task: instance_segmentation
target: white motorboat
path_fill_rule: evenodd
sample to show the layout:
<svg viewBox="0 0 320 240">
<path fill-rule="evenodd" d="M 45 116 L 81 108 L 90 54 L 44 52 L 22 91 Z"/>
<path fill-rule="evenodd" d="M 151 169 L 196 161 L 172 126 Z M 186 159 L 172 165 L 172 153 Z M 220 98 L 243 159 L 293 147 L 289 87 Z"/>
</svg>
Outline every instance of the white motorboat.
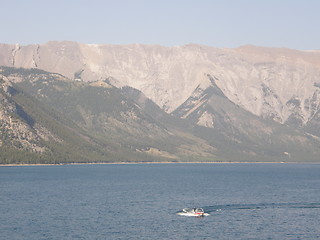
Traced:
<svg viewBox="0 0 320 240">
<path fill-rule="evenodd" d="M 194 216 L 199 217 L 208 216 L 209 214 L 210 213 L 205 213 L 203 209 L 201 208 L 184 208 L 182 211 L 177 213 L 177 215 L 186 216 Z"/>
</svg>

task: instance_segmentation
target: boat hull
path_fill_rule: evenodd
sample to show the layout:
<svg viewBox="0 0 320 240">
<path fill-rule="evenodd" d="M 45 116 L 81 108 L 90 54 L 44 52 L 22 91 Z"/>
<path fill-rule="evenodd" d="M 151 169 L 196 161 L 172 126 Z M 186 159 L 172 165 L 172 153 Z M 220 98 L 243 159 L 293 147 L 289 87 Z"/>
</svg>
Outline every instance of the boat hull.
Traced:
<svg viewBox="0 0 320 240">
<path fill-rule="evenodd" d="M 184 212 L 180 212 L 176 214 L 181 216 L 196 217 L 202 217 L 210 215 L 207 213 L 192 213 Z"/>
</svg>

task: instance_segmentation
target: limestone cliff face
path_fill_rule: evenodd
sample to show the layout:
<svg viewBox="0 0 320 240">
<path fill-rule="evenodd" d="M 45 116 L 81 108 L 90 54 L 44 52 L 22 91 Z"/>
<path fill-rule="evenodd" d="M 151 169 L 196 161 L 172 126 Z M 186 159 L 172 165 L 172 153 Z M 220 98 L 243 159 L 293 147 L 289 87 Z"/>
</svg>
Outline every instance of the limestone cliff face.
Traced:
<svg viewBox="0 0 320 240">
<path fill-rule="evenodd" d="M 258 116 L 274 120 L 281 123 L 293 123 L 300 126 L 306 124 L 318 114 L 320 106 L 320 51 L 300 51 L 281 48 L 269 48 L 246 46 L 235 49 L 218 49 L 206 46 L 192 45 L 169 47 L 146 45 L 90 45 L 73 42 L 49 42 L 42 45 L 21 46 L 17 45 L 0 45 L 0 65 L 29 68 L 37 68 L 58 73 L 77 80 L 90 81 L 107 79 L 115 86 L 129 86 L 140 90 L 167 112 L 171 113 L 184 103 L 199 87 L 204 90 L 212 85 L 212 81 L 208 81 L 208 76 L 215 79 L 214 84 L 231 101 L 246 110 Z M 199 121 L 204 126 L 203 122 L 213 122 L 206 112 Z"/>
</svg>

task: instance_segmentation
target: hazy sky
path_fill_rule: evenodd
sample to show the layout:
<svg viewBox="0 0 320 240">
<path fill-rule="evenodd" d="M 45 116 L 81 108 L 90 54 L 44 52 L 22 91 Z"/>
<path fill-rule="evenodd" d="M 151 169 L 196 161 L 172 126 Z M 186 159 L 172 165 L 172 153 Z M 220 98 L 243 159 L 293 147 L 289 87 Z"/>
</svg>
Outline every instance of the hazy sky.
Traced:
<svg viewBox="0 0 320 240">
<path fill-rule="evenodd" d="M 44 43 L 51 40 L 67 40 L 85 43 L 112 44 L 128 44 L 132 43 L 157 44 L 168 46 L 181 45 L 192 43 L 202 44 L 217 47 L 224 47 L 231 48 L 249 44 L 274 47 L 286 47 L 304 50 L 315 49 L 320 49 L 320 0 L 49 0 L 0 0 L 0 43 L 19 43 L 24 45 L 38 43 Z"/>
</svg>

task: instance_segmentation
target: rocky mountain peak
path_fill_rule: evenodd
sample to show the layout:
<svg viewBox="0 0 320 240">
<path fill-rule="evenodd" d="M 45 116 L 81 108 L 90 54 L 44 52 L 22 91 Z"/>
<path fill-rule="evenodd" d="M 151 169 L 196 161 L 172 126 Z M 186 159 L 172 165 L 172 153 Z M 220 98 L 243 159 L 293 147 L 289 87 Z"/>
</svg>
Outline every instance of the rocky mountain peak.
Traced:
<svg viewBox="0 0 320 240">
<path fill-rule="evenodd" d="M 192 44 L 183 46 L 167 47 L 155 45 L 107 45 L 85 44 L 73 42 L 50 42 L 40 45 L 21 46 L 0 44 L 0 65 L 30 68 L 39 68 L 47 71 L 60 73 L 68 77 L 82 81 L 92 81 L 110 79 L 117 86 L 128 86 L 138 89 L 169 113 L 175 110 L 191 96 L 196 88 L 210 85 L 206 79 L 207 74 L 215 78 L 216 85 L 229 100 L 253 114 L 282 123 L 295 119 L 302 125 L 307 123 L 319 109 L 320 61 L 320 51 L 301 51 L 283 48 L 268 48 L 252 46 L 244 46 L 234 49 L 219 49 L 211 47 Z"/>
</svg>

